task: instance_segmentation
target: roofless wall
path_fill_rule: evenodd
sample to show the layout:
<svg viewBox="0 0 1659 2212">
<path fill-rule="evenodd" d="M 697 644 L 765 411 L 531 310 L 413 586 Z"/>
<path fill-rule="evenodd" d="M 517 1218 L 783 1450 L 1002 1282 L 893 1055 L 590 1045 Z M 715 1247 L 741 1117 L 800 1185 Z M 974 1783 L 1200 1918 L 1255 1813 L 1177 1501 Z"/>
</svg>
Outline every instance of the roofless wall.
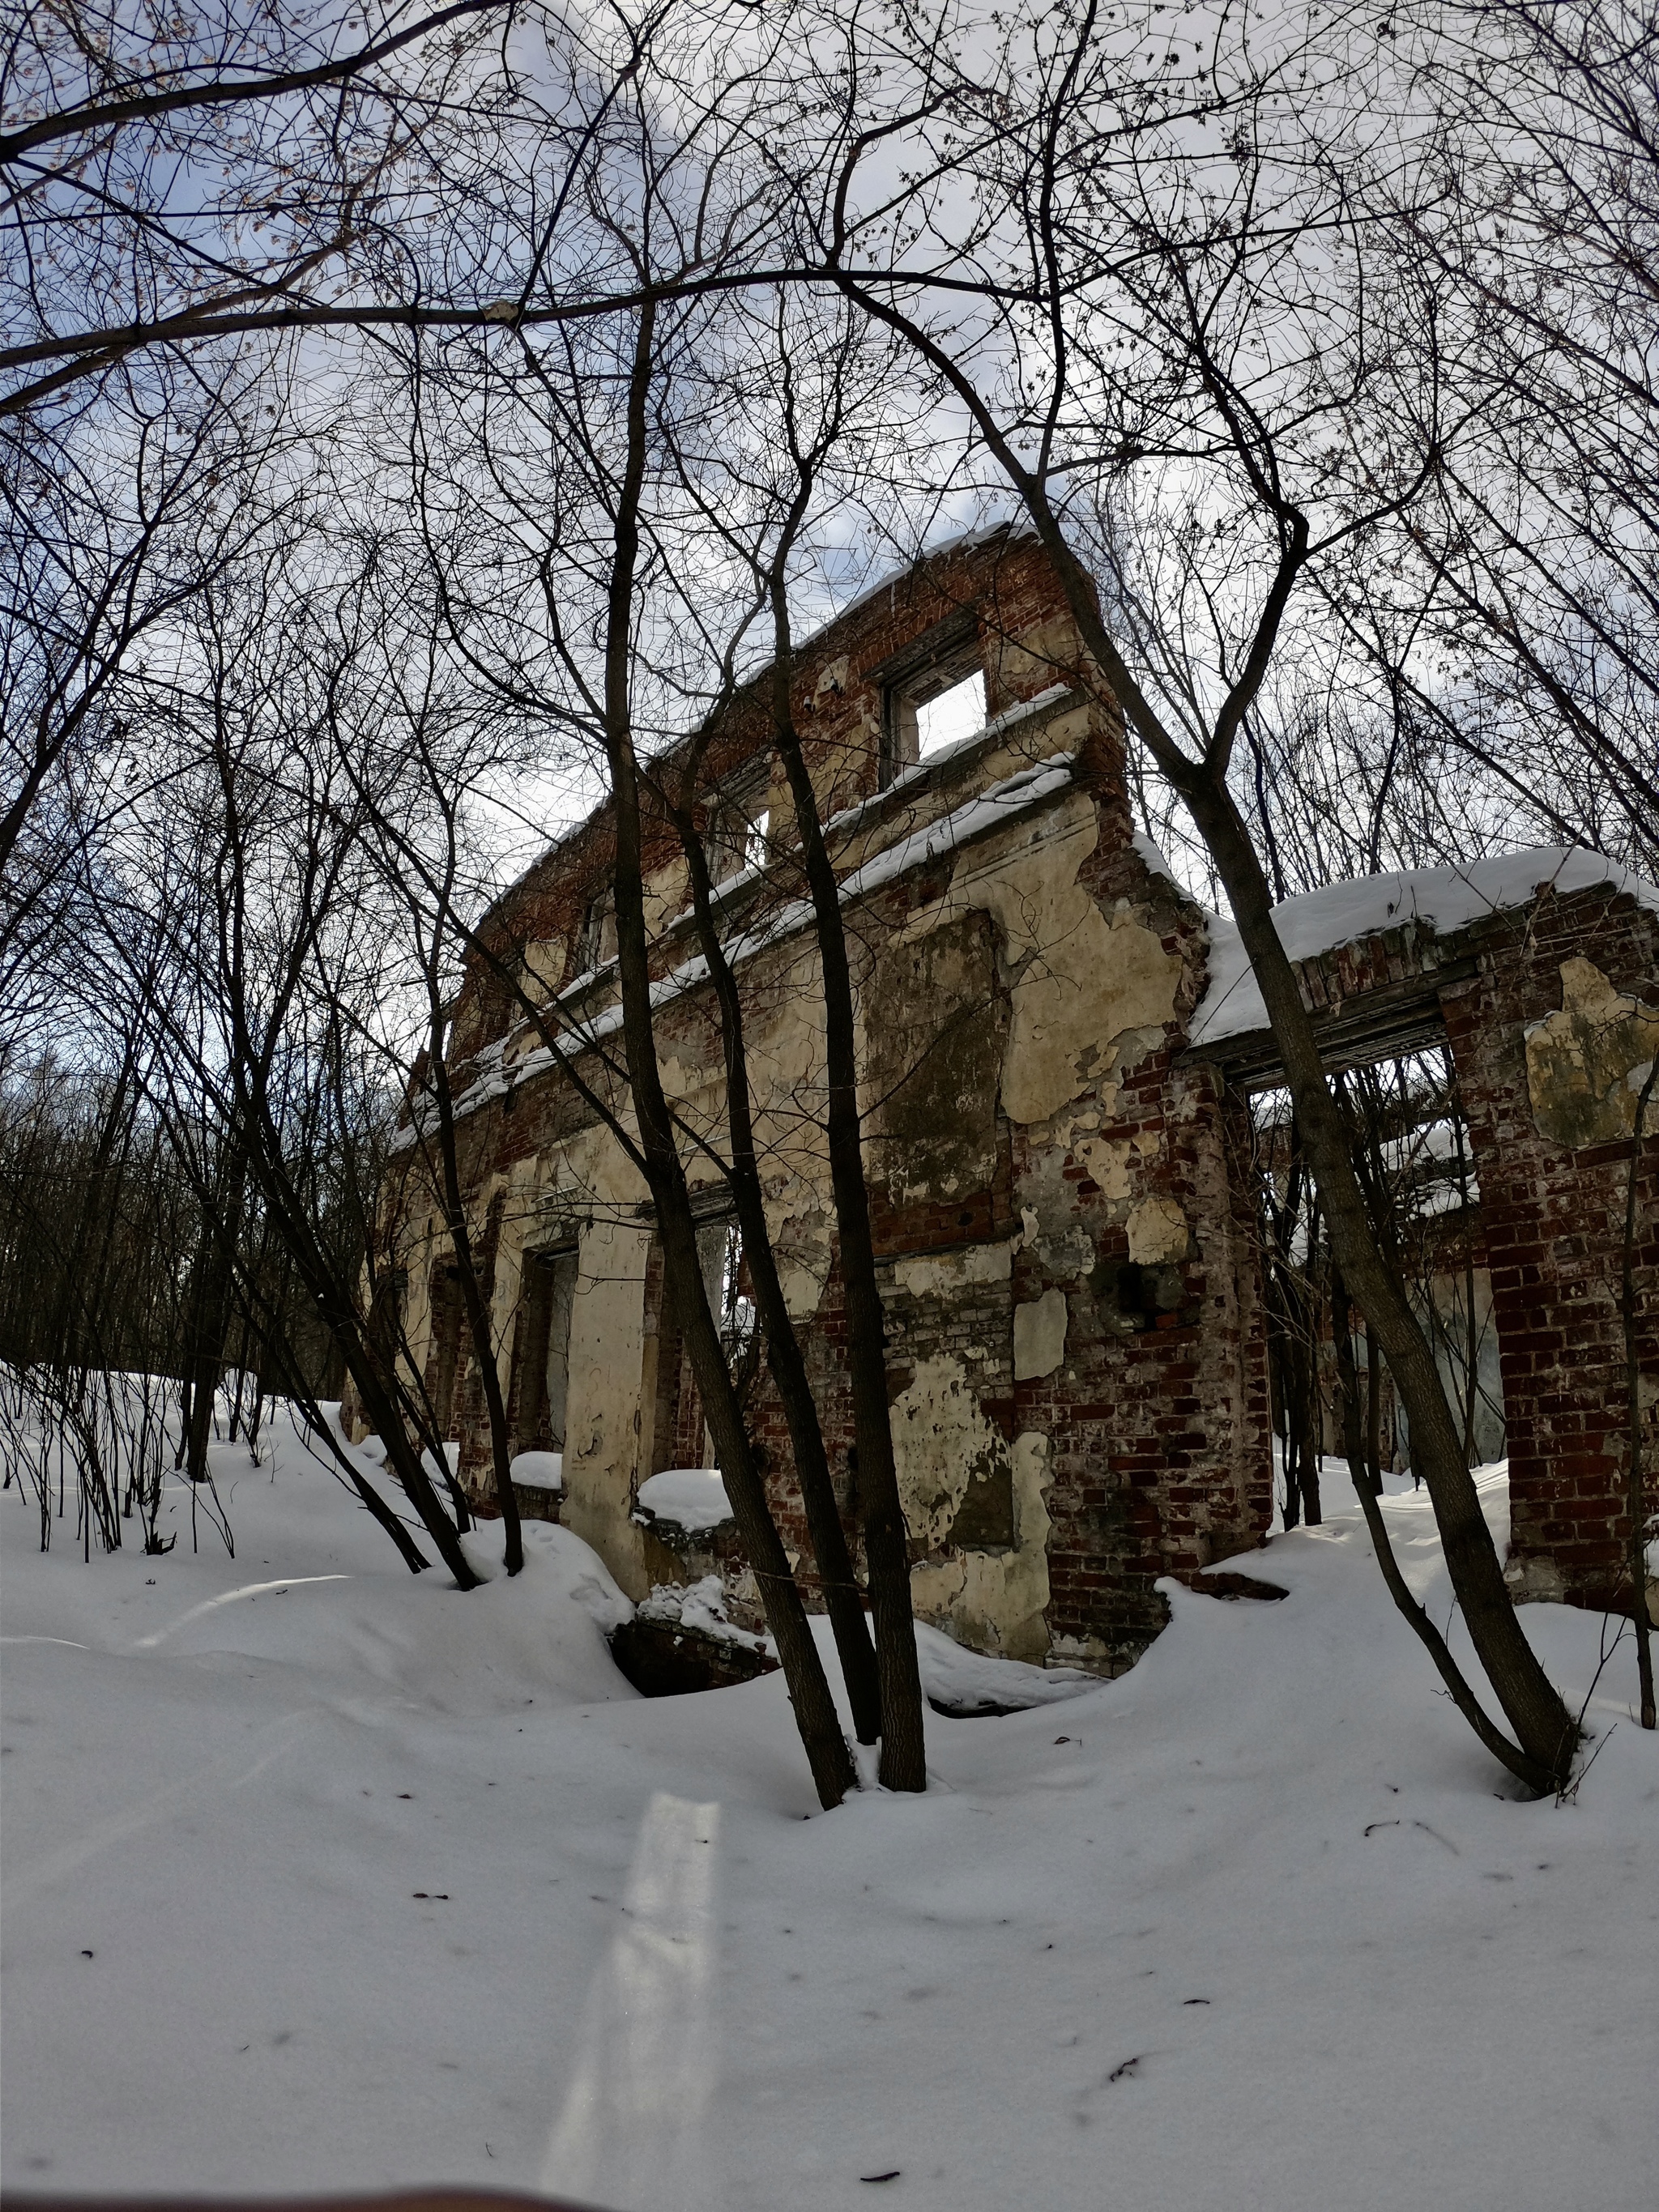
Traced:
<svg viewBox="0 0 1659 2212">
<path fill-rule="evenodd" d="M 1185 896 L 1132 828 L 1118 718 L 1085 666 L 1057 580 L 1033 541 L 1002 532 L 951 546 L 863 599 L 799 650 L 793 702 L 841 882 L 859 1010 L 866 1152 L 887 1330 L 888 1390 L 919 1615 L 981 1650 L 1113 1672 L 1131 1662 L 1166 1617 L 1158 1577 L 1187 1579 L 1261 1540 L 1273 1511 L 1262 1289 L 1241 1097 L 1274 1073 L 1228 932 Z M 1515 1468 L 1516 1587 L 1601 1602 L 1616 1595 L 1630 1431 L 1621 1287 L 1634 1077 L 1655 1048 L 1655 912 L 1595 862 L 1569 891 L 1487 897 L 1439 927 L 1430 913 L 1370 914 L 1382 879 L 1353 888 L 1293 951 L 1335 1065 L 1449 1039 L 1464 1087 L 1486 1216 Z M 756 1620 L 757 1593 L 727 1528 L 688 1529 L 653 1514 L 641 1486 L 708 1456 L 697 1390 L 666 1300 L 648 1198 L 617 1138 L 481 969 L 459 1003 L 451 1052 L 469 1204 L 489 1277 L 499 1367 L 529 1503 L 592 1541 L 630 1594 L 716 1572 L 735 1620 Z M 772 763 L 764 683 L 757 683 L 708 732 L 696 804 L 738 965 L 771 1238 L 817 1394 L 843 1515 L 855 1531 L 859 1499 L 834 1215 L 824 1139 L 822 993 L 785 788 Z M 608 898 L 611 831 L 605 808 L 530 869 L 490 918 L 495 944 L 544 1002 L 566 1055 L 627 1112 Z M 710 1291 L 740 1329 L 744 1265 L 714 1159 L 725 1142 L 720 1031 L 685 915 L 685 864 L 670 825 L 653 822 L 647 849 L 659 1057 L 687 1139 Z M 480 1384 L 457 1334 L 453 1266 L 434 1211 L 407 1221 L 410 1344 L 473 1479 L 488 1461 Z M 761 1362 L 749 1404 L 777 1513 L 810 1591 L 813 1568 L 781 1413 Z M 1659 1371 L 1653 1137 L 1637 1190 L 1633 1328 L 1643 1373 Z M 983 686 L 986 727 L 925 756 L 929 705 L 975 677 Z"/>
</svg>

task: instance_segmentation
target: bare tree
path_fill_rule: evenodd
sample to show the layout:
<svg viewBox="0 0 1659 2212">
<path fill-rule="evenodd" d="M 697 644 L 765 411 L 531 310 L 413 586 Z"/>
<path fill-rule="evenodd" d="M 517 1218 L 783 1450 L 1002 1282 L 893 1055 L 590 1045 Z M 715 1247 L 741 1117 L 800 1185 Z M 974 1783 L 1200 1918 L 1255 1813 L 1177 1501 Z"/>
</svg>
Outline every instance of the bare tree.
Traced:
<svg viewBox="0 0 1659 2212">
<path fill-rule="evenodd" d="M 1532 1787 L 1557 1786 L 1569 1771 L 1577 1731 L 1521 1629 L 1427 1339 L 1372 1224 L 1309 1017 L 1272 919 L 1273 891 L 1231 785 L 1244 722 L 1281 652 L 1312 574 L 1423 495 L 1428 472 L 1413 451 L 1401 463 L 1380 433 L 1398 352 L 1391 326 L 1373 325 L 1368 268 L 1350 249 L 1341 197 L 1295 151 L 1295 68 L 1231 53 L 1228 129 L 1196 151 L 1178 133 L 1127 127 L 1121 67 L 1143 23 L 1109 28 L 1092 11 L 1042 27 L 1034 57 L 1022 29 L 994 82 L 961 74 L 955 94 L 986 143 L 997 132 L 996 191 L 1018 220 L 988 218 L 971 243 L 1009 295 L 1022 282 L 1029 308 L 988 301 L 970 331 L 902 303 L 891 289 L 845 274 L 845 296 L 908 340 L 941 392 L 957 404 L 1054 560 L 1091 665 L 1079 672 L 1118 713 L 1186 807 L 1224 888 L 1264 999 L 1337 1265 L 1377 1339 L 1411 1421 L 1414 1453 L 1432 1496 L 1454 1589 L 1515 1738 L 1483 1736 Z M 1132 667 L 1103 611 L 1082 550 L 1121 477 L 1139 472 L 1164 484 L 1184 552 L 1179 593 L 1161 629 L 1162 652 Z M 865 117 L 848 115 L 842 167 L 811 212 L 830 267 L 855 250 L 872 133 Z M 910 118 L 900 118 L 938 160 L 947 149 Z M 1395 323 L 1414 303 L 1398 289 L 1389 302 Z"/>
<path fill-rule="evenodd" d="M 860 1737 L 882 1739 L 882 1778 L 892 1787 L 921 1788 L 925 1766 L 906 1538 L 893 1462 L 852 1054 L 854 1025 L 842 912 L 788 704 L 794 661 L 787 621 L 792 561 L 801 526 L 825 499 L 823 477 L 843 425 L 829 418 L 792 452 L 786 424 L 781 483 L 714 468 L 714 451 L 761 452 L 753 417 L 775 423 L 780 346 L 764 314 L 749 335 L 674 296 L 690 243 L 678 230 L 682 195 L 703 225 L 702 250 L 752 220 L 757 199 L 745 144 L 714 104 L 668 146 L 615 113 L 616 204 L 630 212 L 611 241 L 636 286 L 647 280 L 634 229 L 660 230 L 667 298 L 640 317 L 638 422 L 616 421 L 621 343 L 609 331 L 544 347 L 520 331 L 513 347 L 416 355 L 413 386 L 422 410 L 412 465 L 441 613 L 460 656 L 501 702 L 595 764 L 609 793 L 618 848 L 615 908 L 633 1128 L 615 1130 L 649 1185 L 674 1301 L 705 1404 L 739 1418 L 719 1334 L 674 1250 L 695 1245 L 695 1224 L 670 1144 L 716 1167 L 741 1220 L 769 1365 L 785 1413 L 823 1591 Z M 763 1204 L 739 988 L 714 910 L 704 764 L 755 634 L 773 637 L 773 744 L 791 774 L 800 846 L 831 1010 L 830 1152 L 855 1352 L 860 1495 L 881 1663 L 876 1665 L 796 1331 L 785 1304 Z M 650 933 L 629 922 L 629 871 L 643 872 L 643 841 L 666 820 L 689 867 L 693 923 L 714 993 L 726 1076 L 720 1141 L 652 1096 L 654 1070 L 635 1076 L 652 1024 Z M 582 1046 L 527 989 L 514 949 L 478 932 L 475 950 L 568 1072 Z M 697 726 L 678 744 L 663 725 L 641 742 L 648 682 L 687 702 Z M 773 1553 L 782 1557 L 774 1533 L 752 1556 L 775 1611 Z M 735 344 L 743 360 L 716 391 L 705 360 Z M 631 475 L 615 455 L 624 439 L 646 441 Z M 727 1482 L 747 1541 L 741 1473 Z M 722 1460 L 751 1448 L 728 1442 L 709 1413 Z M 597 1078 L 582 1093 L 611 1126 Z M 455 521 L 479 499 L 474 541 Z"/>
<path fill-rule="evenodd" d="M 11 372 L 0 416 L 98 397 L 113 371 L 148 349 L 329 322 L 331 289 L 347 273 L 373 283 L 373 264 L 398 252 L 389 200 L 406 215 L 416 177 L 439 156 L 434 123 L 450 106 L 470 116 L 490 99 L 478 60 L 522 12 L 502 0 L 453 0 L 445 7 L 391 3 L 349 18 L 331 9 L 277 5 L 252 18 L 226 4 L 164 19 L 145 5 L 106 3 L 32 10 L 0 52 L 0 186 L 9 345 L 0 351 L 0 370 Z"/>
<path fill-rule="evenodd" d="M 150 787 L 146 738 L 176 722 L 177 702 L 167 682 L 172 629 L 194 596 L 266 526 L 272 491 L 262 479 L 273 441 L 244 429 L 251 397 L 245 384 L 182 390 L 166 378 L 111 395 L 94 424 L 58 434 L 27 422 L 6 428 L 0 479 L 0 1002 L 19 1020 L 51 971 L 50 945 L 84 882 L 87 853 Z"/>
<path fill-rule="evenodd" d="M 1425 741 L 1475 775 L 1505 821 L 1518 805 L 1553 839 L 1588 844 L 1652 874 L 1658 865 L 1659 781 L 1653 767 L 1659 708 L 1649 641 L 1659 608 L 1659 465 L 1651 333 L 1659 282 L 1659 51 L 1649 14 L 1616 0 L 1501 0 L 1497 7 L 1407 8 L 1395 24 L 1397 119 L 1341 149 L 1352 218 L 1380 284 L 1432 286 L 1436 312 L 1400 331 L 1401 372 L 1435 403 L 1397 407 L 1392 421 L 1401 451 L 1415 447 L 1431 472 L 1428 495 L 1390 519 L 1353 564 L 1316 578 L 1360 666 L 1412 714 Z"/>
<path fill-rule="evenodd" d="M 100 988 L 139 1009 L 150 1048 L 149 1096 L 171 1127 L 208 1219 L 225 1317 L 238 1313 L 268 1352 L 277 1380 L 292 1386 L 302 1371 L 258 1261 L 273 1244 L 283 1258 L 279 1280 L 301 1292 L 336 1349 L 386 1449 L 386 1462 L 459 1585 L 478 1579 L 459 1545 L 462 1525 L 438 1495 L 445 1477 L 420 1402 L 360 1303 L 364 1237 L 391 1132 L 383 1050 L 364 1048 L 362 1029 L 391 1012 L 411 977 L 382 906 L 349 777 L 340 764 L 342 691 L 354 641 L 318 619 L 315 583 L 305 600 L 287 596 L 299 550 L 283 538 L 196 604 L 182 651 L 199 688 L 191 749 L 150 815 L 149 838 L 106 895 L 96 974 Z M 355 1460 L 341 1450 L 337 1463 L 412 1567 L 425 1562 Z M 199 1390 L 223 1360 L 226 1335 L 219 1327 L 198 1334 Z M 222 1134 L 205 1153 L 185 1141 L 204 1119 Z M 325 1164 L 349 1183 L 325 1204 Z"/>
<path fill-rule="evenodd" d="M 529 380 L 536 398 L 576 433 L 562 450 L 579 457 L 588 481 L 579 488 L 568 474 L 542 509 L 560 526 L 561 539 L 550 542 L 545 520 L 533 526 L 544 648 L 498 650 L 502 628 L 522 637 L 522 617 L 495 595 L 491 604 L 467 603 L 478 581 L 437 544 L 442 607 L 460 645 L 501 697 L 530 709 L 544 727 L 584 732 L 602 762 L 616 836 L 613 891 L 622 1003 L 625 1108 L 614 1102 L 605 1067 L 581 1075 L 582 1042 L 530 995 L 508 949 L 479 932 L 474 940 L 481 960 L 492 964 L 647 1184 L 664 1258 L 666 1289 L 685 1341 L 746 1553 L 760 1583 L 821 1798 L 836 1803 L 854 1779 L 799 1594 L 766 1498 L 763 1475 L 705 1283 L 683 1148 L 689 1136 L 664 1093 L 657 1068 L 650 941 L 644 910 L 644 842 L 655 799 L 653 770 L 641 755 L 635 719 L 642 670 L 642 593 L 653 559 L 647 485 L 656 463 L 664 345 L 653 312 L 617 332 L 617 371 L 626 371 L 619 411 L 599 407 L 594 383 L 556 363 L 536 364 Z M 830 1558 L 840 1629 L 869 1643 L 842 1561 Z M 492 465 L 533 507 L 541 489 L 507 471 L 504 447 L 491 456 Z M 580 514 L 582 570 L 562 569 L 556 555 L 572 545 Z M 765 1277 L 765 1238 L 750 1254 Z M 428 891 L 443 896 L 441 884 L 428 871 Z M 740 1033 L 726 1032 L 742 1066 Z M 858 1718 L 867 1729 L 872 1717 L 862 1698 Z M 498 648 L 487 660 L 479 648 L 487 638 Z"/>
</svg>

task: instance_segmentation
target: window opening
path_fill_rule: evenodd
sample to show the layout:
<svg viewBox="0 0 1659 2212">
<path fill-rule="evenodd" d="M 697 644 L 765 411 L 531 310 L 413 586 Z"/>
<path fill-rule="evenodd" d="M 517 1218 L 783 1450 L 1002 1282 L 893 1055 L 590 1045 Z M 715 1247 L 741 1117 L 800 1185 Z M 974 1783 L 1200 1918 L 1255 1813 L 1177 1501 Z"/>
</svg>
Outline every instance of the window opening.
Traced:
<svg viewBox="0 0 1659 2212">
<path fill-rule="evenodd" d="M 915 712 L 918 759 L 923 760 L 981 731 L 987 723 L 984 672 L 977 670 L 934 696 L 918 704 Z"/>
<path fill-rule="evenodd" d="M 766 787 L 764 781 L 752 777 L 745 785 L 722 796 L 712 809 L 707 836 L 708 861 L 712 881 L 717 884 L 726 882 L 746 868 L 763 866 L 769 854 L 769 811 L 765 805 Z"/>
<path fill-rule="evenodd" d="M 722 1205 L 724 1193 L 706 1190 L 693 1199 L 698 1218 L 696 1237 L 698 1270 L 740 1406 L 746 1402 L 760 1370 L 761 1339 L 739 1225 L 729 1212 L 713 1210 Z M 665 1297 L 659 1320 L 652 1431 L 647 1459 L 651 1474 L 672 1467 L 717 1464 L 699 1385 L 684 1344 L 683 1317 Z"/>
<path fill-rule="evenodd" d="M 1428 1340 L 1470 1465 L 1498 1458 L 1505 1449 L 1505 1413 L 1478 1176 L 1450 1052 L 1442 1044 L 1399 1053 L 1389 1049 L 1333 1077 L 1349 1125 L 1354 1158 L 1373 1215 L 1385 1224 L 1405 1287 Z M 1321 1459 L 1346 1456 L 1344 1363 L 1353 1378 L 1362 1450 L 1372 1483 L 1410 1465 L 1410 1436 L 1381 1351 L 1357 1315 L 1337 1312 L 1328 1225 L 1309 1174 L 1286 1093 L 1266 1085 L 1249 1094 L 1261 1248 L 1264 1268 L 1274 1463 L 1286 1527 L 1318 1515 Z"/>
<path fill-rule="evenodd" d="M 970 736 L 985 726 L 986 693 L 976 612 L 963 606 L 870 672 L 866 679 L 881 690 L 883 701 L 879 781 L 884 787 L 923 757 Z"/>
<path fill-rule="evenodd" d="M 459 1356 L 462 1305 L 457 1268 L 451 1266 L 434 1270 L 430 1283 L 435 1362 L 432 1403 L 440 1437 L 448 1440 L 455 1425 L 458 1369 Z"/>
<path fill-rule="evenodd" d="M 756 1334 L 756 1307 L 746 1289 L 742 1233 L 735 1218 L 704 1223 L 697 1233 L 698 1255 L 706 1293 L 733 1373 L 740 1372 Z"/>
<path fill-rule="evenodd" d="M 617 953 L 617 933 L 614 886 L 608 886 L 590 902 L 583 923 L 577 966 L 578 973 L 590 972 L 606 964 Z"/>
<path fill-rule="evenodd" d="M 579 1255 L 573 1248 L 556 1251 L 538 1251 L 528 1256 L 517 1449 L 563 1451 L 568 1387 L 569 1346 Z"/>
<path fill-rule="evenodd" d="M 740 1403 L 746 1400 L 758 1370 L 760 1346 L 757 1310 L 750 1291 L 740 1227 L 733 1218 L 727 1216 L 704 1221 L 697 1231 L 697 1251 L 704 1289 Z M 714 1464 L 712 1441 L 699 1417 L 704 1464 Z M 696 1391 L 688 1361 L 682 1390 Z M 676 1425 L 683 1436 L 686 1425 L 684 1415 Z"/>
</svg>

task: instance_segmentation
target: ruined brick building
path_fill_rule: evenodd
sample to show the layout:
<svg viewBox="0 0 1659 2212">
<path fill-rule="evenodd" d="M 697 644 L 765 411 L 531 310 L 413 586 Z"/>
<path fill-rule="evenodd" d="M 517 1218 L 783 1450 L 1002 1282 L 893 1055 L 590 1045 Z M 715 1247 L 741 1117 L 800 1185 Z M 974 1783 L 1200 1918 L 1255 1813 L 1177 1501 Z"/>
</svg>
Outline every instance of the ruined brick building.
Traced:
<svg viewBox="0 0 1659 2212">
<path fill-rule="evenodd" d="M 841 880 L 860 999 L 869 1169 L 887 1324 L 891 1422 L 913 1548 L 917 1613 L 970 1645 L 1027 1660 L 1115 1671 L 1140 1652 L 1165 1618 L 1158 1577 L 1190 1579 L 1264 1537 L 1273 1504 L 1263 1309 L 1243 1098 L 1275 1077 L 1275 1054 L 1231 932 L 1187 896 L 1133 824 L 1116 718 L 1077 684 L 1079 644 L 1056 581 L 1035 541 L 1006 531 L 957 542 L 863 599 L 799 651 L 794 703 Z M 1605 1601 L 1620 1581 L 1630 1420 L 1622 1279 L 1637 1091 L 1659 1043 L 1659 894 L 1589 854 L 1553 852 L 1423 878 L 1377 878 L 1291 902 L 1283 928 L 1336 1066 L 1442 1042 L 1454 1055 L 1474 1154 L 1516 1502 L 1510 1575 L 1526 1594 Z M 665 1299 L 649 1204 L 623 1149 L 481 965 L 458 1001 L 448 1054 L 477 1243 L 487 1256 L 498 1360 L 530 1510 L 557 1515 L 595 1547 L 632 1595 L 716 1567 L 738 1601 L 747 1578 L 727 1529 L 694 1529 L 639 1506 L 648 1478 L 707 1461 L 697 1392 Z M 856 1479 L 821 1102 L 822 1031 L 815 953 L 760 684 L 720 720 L 702 772 L 723 928 L 738 947 L 771 1230 L 850 1516 Z M 596 1085 L 620 1048 L 604 807 L 515 884 L 489 922 Z M 688 1129 L 721 1140 L 720 1038 L 687 915 L 684 856 L 665 823 L 647 855 L 660 1064 Z M 471 1478 L 489 1457 L 446 1244 L 418 1206 L 407 1217 L 407 1343 Z M 1659 1413 L 1659 1138 L 1648 1137 L 1638 1188 L 1632 1273 L 1646 1418 Z M 741 1351 L 745 1322 L 741 1256 L 715 1170 L 692 1151 L 710 1282 Z M 811 1570 L 783 1422 L 761 1370 L 750 1401 L 786 1540 Z M 933 750 L 929 722 L 967 690 L 982 694 L 982 728 Z"/>
</svg>

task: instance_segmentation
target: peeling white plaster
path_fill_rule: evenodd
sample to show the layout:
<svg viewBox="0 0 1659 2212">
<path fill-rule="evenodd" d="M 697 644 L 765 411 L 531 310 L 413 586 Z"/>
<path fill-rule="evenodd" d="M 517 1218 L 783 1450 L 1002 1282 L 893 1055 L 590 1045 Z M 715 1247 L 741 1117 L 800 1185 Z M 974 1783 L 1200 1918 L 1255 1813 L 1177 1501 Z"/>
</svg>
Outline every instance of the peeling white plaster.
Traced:
<svg viewBox="0 0 1659 2212">
<path fill-rule="evenodd" d="M 1130 1212 L 1127 1224 L 1130 1261 L 1146 1265 L 1156 1265 L 1184 1258 L 1188 1249 L 1189 1231 L 1187 1218 L 1178 1202 L 1170 1197 L 1154 1196 L 1143 1200 Z"/>
<path fill-rule="evenodd" d="M 1024 1431 L 1015 1438 L 1012 1453 L 1015 1543 L 1011 1550 L 965 1552 L 951 1559 L 921 1562 L 912 1570 L 912 1598 L 918 1617 L 945 1628 L 963 1644 L 1039 1664 L 1048 1654 L 1049 1639 L 1044 1615 L 1050 1595 L 1047 1547 L 1051 1525 L 1044 1493 L 1052 1481 L 1050 1439 L 1038 1431 Z"/>
<path fill-rule="evenodd" d="M 924 1549 L 935 1549 L 945 1542 L 974 1474 L 1006 1461 L 1008 1448 L 1002 1436 L 985 1419 L 963 1362 L 948 1352 L 921 1360 L 910 1385 L 892 1401 L 890 1417 L 900 1496 L 910 1534 Z"/>
<path fill-rule="evenodd" d="M 1618 991 L 1607 975 L 1588 959 L 1578 956 L 1561 963 L 1562 1008 L 1528 1025 L 1525 1043 L 1528 1089 L 1536 1125 L 1542 1134 L 1570 1146 L 1619 1141 L 1632 1135 L 1640 1091 L 1659 1045 L 1659 1011 Z M 1648 1129 L 1659 1123 L 1659 1113 L 1650 1104 Z"/>
<path fill-rule="evenodd" d="M 1114 1201 L 1127 1200 L 1130 1194 L 1129 1164 L 1135 1150 L 1129 1139 L 1091 1139 L 1081 1140 L 1075 1147 L 1075 1157 L 1082 1162 L 1106 1199 Z"/>
<path fill-rule="evenodd" d="M 1054 1373 L 1062 1363 L 1069 1316 L 1066 1292 L 1053 1286 L 1036 1300 L 1016 1305 L 1013 1315 L 1013 1371 L 1016 1381 L 1038 1379 Z"/>
<path fill-rule="evenodd" d="M 1000 1242 L 982 1243 L 900 1260 L 894 1266 L 895 1287 L 919 1297 L 936 1295 L 970 1285 L 1008 1281 L 1012 1276 L 1012 1244 Z"/>
<path fill-rule="evenodd" d="M 1099 840 L 1097 811 L 1085 795 L 1074 793 L 962 856 L 944 900 L 912 920 L 907 935 L 921 935 L 970 908 L 989 912 L 999 927 L 1000 965 L 1010 988 L 1011 1016 L 1000 1091 L 1009 1118 L 1026 1125 L 1046 1121 L 1074 1098 L 1090 1076 L 1119 1057 L 1111 1048 L 1127 1032 L 1144 1030 L 1158 1038 L 1173 1015 L 1182 964 L 1154 932 L 1121 909 L 1109 921 L 1076 877 Z"/>
</svg>

